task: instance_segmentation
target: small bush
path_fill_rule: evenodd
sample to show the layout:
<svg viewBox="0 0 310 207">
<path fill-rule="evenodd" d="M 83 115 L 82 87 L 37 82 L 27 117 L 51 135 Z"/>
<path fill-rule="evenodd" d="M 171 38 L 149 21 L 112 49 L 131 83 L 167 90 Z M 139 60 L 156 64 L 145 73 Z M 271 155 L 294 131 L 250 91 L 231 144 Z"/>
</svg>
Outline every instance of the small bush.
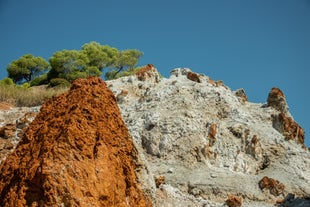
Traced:
<svg viewBox="0 0 310 207">
<path fill-rule="evenodd" d="M 30 88 L 30 83 L 26 82 L 21 85 L 18 85 L 18 87 L 22 87 L 22 88 L 26 89 Z"/>
<path fill-rule="evenodd" d="M 106 80 L 110 80 L 117 79 L 123 77 L 134 75 L 142 68 L 144 67 L 138 67 L 136 68 L 135 68 L 127 70 L 122 71 L 117 74 L 116 73 L 117 71 L 116 70 L 112 70 L 105 73 L 105 78 Z"/>
<path fill-rule="evenodd" d="M 36 78 L 31 81 L 30 86 L 36 86 L 48 84 L 48 79 L 47 74 L 44 74 Z"/>
<path fill-rule="evenodd" d="M 5 78 L 1 80 L 0 81 L 0 85 L 14 85 L 14 83 L 12 79 L 10 78 Z"/>
<path fill-rule="evenodd" d="M 70 87 L 71 83 L 65 79 L 61 78 L 55 78 L 51 80 L 50 79 L 49 87 L 58 87 L 63 88 L 61 87 L 65 88 Z"/>
</svg>

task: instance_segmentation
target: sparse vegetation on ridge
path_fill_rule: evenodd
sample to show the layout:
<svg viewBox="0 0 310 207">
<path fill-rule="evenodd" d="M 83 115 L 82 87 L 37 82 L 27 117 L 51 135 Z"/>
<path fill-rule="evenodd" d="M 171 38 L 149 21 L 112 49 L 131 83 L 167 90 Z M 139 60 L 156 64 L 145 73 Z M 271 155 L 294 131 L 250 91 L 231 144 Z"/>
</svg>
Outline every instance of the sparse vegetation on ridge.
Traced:
<svg viewBox="0 0 310 207">
<path fill-rule="evenodd" d="M 56 95 L 58 95 L 68 90 L 69 89 L 65 87 L 61 87 L 49 88 L 45 85 L 33 87 L 25 86 L 26 84 L 21 86 L 15 85 L 10 85 L 0 84 L 0 102 L 7 102 L 19 107 L 23 107 L 24 106 L 28 107 L 33 106 L 37 106 L 42 104 L 48 99 Z"/>
</svg>

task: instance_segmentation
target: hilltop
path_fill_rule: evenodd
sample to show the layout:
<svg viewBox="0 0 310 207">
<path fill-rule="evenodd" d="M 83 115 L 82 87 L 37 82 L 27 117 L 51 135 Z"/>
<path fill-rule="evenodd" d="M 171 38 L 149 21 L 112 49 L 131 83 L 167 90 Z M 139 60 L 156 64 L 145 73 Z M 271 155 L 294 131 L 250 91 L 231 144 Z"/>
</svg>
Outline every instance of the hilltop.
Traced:
<svg viewBox="0 0 310 207">
<path fill-rule="evenodd" d="M 216 81 L 203 74 L 198 74 L 187 68 L 179 68 L 172 70 L 170 78 L 161 78 L 156 69 L 153 65 L 148 65 L 134 75 L 106 82 L 107 89 L 113 92 L 116 101 L 112 104 L 116 109 L 116 102 L 120 110 L 121 118 L 128 128 L 129 136 L 135 150 L 125 154 L 140 163 L 135 168 L 135 174 L 140 184 L 134 187 L 139 193 L 141 188 L 154 206 L 260 206 L 309 206 L 310 188 L 310 153 L 304 144 L 305 133 L 290 113 L 284 94 L 279 88 L 272 88 L 266 96 L 266 103 L 252 103 L 247 100 L 246 92 L 242 89 L 233 91 L 221 81 Z M 0 168 L 18 149 L 19 145 L 14 149 L 20 138 L 29 137 L 29 130 L 37 121 L 32 121 L 34 117 L 52 117 L 57 115 L 52 106 L 49 111 L 34 107 L 18 109 L 7 105 L 6 109 L 1 111 L 2 126 L 0 132 L 2 162 Z M 88 105 L 81 96 L 64 107 L 69 108 L 76 105 L 82 109 Z M 79 130 L 81 134 L 92 134 L 91 130 L 85 131 L 83 121 Z M 86 115 L 82 113 L 80 116 L 69 119 L 75 122 Z M 95 109 L 106 110 L 107 104 L 102 104 Z M 95 94 L 106 93 L 93 89 Z M 81 137 L 77 132 L 74 139 Z M 75 149 L 74 153 L 80 153 L 79 149 Z M 68 95 L 73 92 L 71 87 Z M 54 103 L 56 108 L 58 98 Z M 71 148 L 67 148 L 68 154 Z M 42 115 L 43 111 L 47 114 Z"/>
</svg>

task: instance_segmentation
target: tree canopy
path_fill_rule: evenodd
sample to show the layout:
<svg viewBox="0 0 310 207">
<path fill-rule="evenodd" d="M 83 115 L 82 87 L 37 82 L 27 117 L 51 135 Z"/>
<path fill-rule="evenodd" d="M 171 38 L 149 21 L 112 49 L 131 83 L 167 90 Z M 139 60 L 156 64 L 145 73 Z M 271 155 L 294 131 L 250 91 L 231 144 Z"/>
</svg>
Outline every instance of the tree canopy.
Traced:
<svg viewBox="0 0 310 207">
<path fill-rule="evenodd" d="M 7 67 L 8 77 L 12 79 L 15 83 L 22 83 L 26 81 L 28 83 L 36 77 L 40 75 L 41 75 L 44 70 L 48 69 L 49 65 L 47 61 L 46 61 L 41 57 L 36 57 L 31 54 L 27 54 L 14 61 Z"/>
<path fill-rule="evenodd" d="M 106 73 L 105 76 L 108 79 L 114 79 L 117 75 L 117 74 L 123 70 L 131 70 L 137 65 L 139 58 L 144 54 L 138 50 L 134 49 L 128 50 L 130 49 L 127 50 L 119 51 L 115 60 L 112 65 L 112 71 Z"/>
<path fill-rule="evenodd" d="M 89 63 L 90 62 L 87 56 L 87 55 L 82 52 L 75 50 L 62 50 L 64 51 L 59 51 L 53 54 L 53 55 L 49 60 L 51 67 L 51 69 L 48 74 L 48 79 L 50 80 L 54 78 L 62 78 L 67 80 L 70 81 L 74 80 L 78 78 L 85 78 L 89 76 L 100 76 L 101 74 L 100 70 L 98 68 L 94 66 L 90 66 Z"/>
<path fill-rule="evenodd" d="M 89 42 L 91 43 L 84 44 L 82 47 L 81 52 L 87 56 L 89 60 L 89 66 L 93 66 L 98 68 L 101 72 L 104 68 L 110 67 L 115 61 L 117 57 L 118 51 L 116 48 L 113 48 L 107 45 L 100 45 L 99 43 L 95 42 Z"/>
<path fill-rule="evenodd" d="M 101 76 L 104 69 L 109 69 L 108 73 L 105 70 L 105 77 L 108 79 L 114 79 L 119 72 L 126 70 L 132 70 L 137 64 L 139 59 L 143 54 L 140 50 L 134 49 L 119 50 L 108 45 L 102 45 L 93 41 L 83 45 L 80 50 L 64 50 L 55 52 L 49 59 L 49 63 L 41 57 L 35 57 L 31 54 L 27 54 L 12 62 L 7 68 L 9 76 L 15 83 L 22 83 L 26 81 L 32 85 L 37 85 L 51 83 L 51 80 L 56 79 L 55 83 L 58 83 L 66 81 L 70 82 L 78 78 L 85 78 L 91 76 Z"/>
</svg>

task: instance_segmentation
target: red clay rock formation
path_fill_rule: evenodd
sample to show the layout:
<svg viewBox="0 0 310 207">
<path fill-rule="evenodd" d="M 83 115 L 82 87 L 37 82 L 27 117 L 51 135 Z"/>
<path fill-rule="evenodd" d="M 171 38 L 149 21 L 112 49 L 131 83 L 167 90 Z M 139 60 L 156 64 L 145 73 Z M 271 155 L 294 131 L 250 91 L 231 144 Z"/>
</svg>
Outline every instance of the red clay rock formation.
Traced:
<svg viewBox="0 0 310 207">
<path fill-rule="evenodd" d="M 273 87 L 269 93 L 268 95 L 267 102 L 267 106 L 270 106 L 274 108 L 283 113 L 287 113 L 288 109 L 287 102 L 286 104 L 286 99 L 283 93 L 279 88 Z"/>
<path fill-rule="evenodd" d="M 7 124 L 0 128 L 0 138 L 8 139 L 16 137 L 15 136 L 16 128 L 16 124 L 15 124 L 9 123 L 11 124 Z"/>
<path fill-rule="evenodd" d="M 210 126 L 209 133 L 209 138 L 214 139 L 216 139 L 217 125 L 214 123 L 213 122 Z"/>
<path fill-rule="evenodd" d="M 158 73 L 157 73 L 155 68 L 153 64 L 149 64 L 145 66 L 139 70 L 136 74 L 137 78 L 141 81 L 145 81 L 147 79 L 153 77 L 151 76 L 155 76 L 155 82 L 158 82 Z"/>
<path fill-rule="evenodd" d="M 212 123 L 210 126 L 208 137 L 210 138 L 210 146 L 214 146 L 212 145 L 214 144 L 216 140 L 217 126 L 215 123 Z"/>
<path fill-rule="evenodd" d="M 287 116 L 283 113 L 279 113 L 281 114 L 275 115 L 273 117 L 273 127 L 277 130 L 284 135 L 287 140 L 296 140 L 296 141 L 304 146 L 305 133 L 302 127 L 290 117 Z"/>
<path fill-rule="evenodd" d="M 193 72 L 188 72 L 187 75 L 187 79 L 188 79 L 195 82 L 200 83 L 201 83 L 201 81 L 198 74 Z"/>
<path fill-rule="evenodd" d="M 155 183 L 157 188 L 160 188 L 158 187 L 162 184 L 165 184 L 166 183 L 166 179 L 165 176 L 157 176 L 159 177 L 155 177 Z"/>
<path fill-rule="evenodd" d="M 283 193 L 285 187 L 284 184 L 280 183 L 279 181 L 272 178 L 270 178 L 266 176 L 264 176 L 259 182 L 259 186 L 261 190 L 265 189 L 269 190 L 270 193 L 275 196 L 279 196 L 282 192 Z"/>
<path fill-rule="evenodd" d="M 79 79 L 74 82 L 69 92 L 52 99 L 43 105 L 40 112 L 28 128 L 21 141 L 14 152 L 8 156 L 6 160 L 1 163 L 0 168 L 1 175 L 0 180 L 0 206 L 6 207 L 21 206 L 103 206 L 116 206 L 120 207 L 131 206 L 152 206 L 150 200 L 140 189 L 135 170 L 138 166 L 136 162 L 138 154 L 136 149 L 121 116 L 114 96 L 101 79 L 96 77 L 86 79 Z"/>
<path fill-rule="evenodd" d="M 227 201 L 226 199 L 226 204 L 230 207 L 240 207 L 242 204 L 242 198 L 237 196 L 229 195 Z"/>
</svg>

